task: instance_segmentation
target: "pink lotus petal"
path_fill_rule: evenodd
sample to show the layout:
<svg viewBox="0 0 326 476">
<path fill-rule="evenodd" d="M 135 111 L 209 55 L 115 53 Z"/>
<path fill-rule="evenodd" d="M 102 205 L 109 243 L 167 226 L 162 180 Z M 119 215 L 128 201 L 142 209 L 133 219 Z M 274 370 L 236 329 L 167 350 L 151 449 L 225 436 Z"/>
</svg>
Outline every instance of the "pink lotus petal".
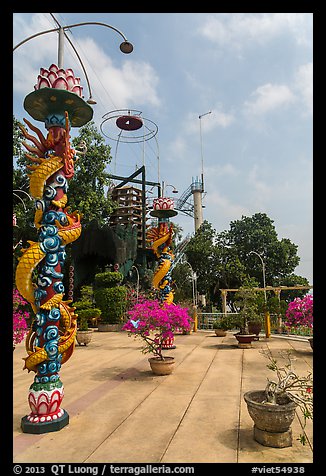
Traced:
<svg viewBox="0 0 326 476">
<path fill-rule="evenodd" d="M 70 75 L 68 76 L 66 76 L 66 80 L 68 84 L 68 89 L 71 90 L 72 90 L 72 89 L 75 85 L 75 80 L 74 76 Z"/>
<path fill-rule="evenodd" d="M 40 76 L 40 80 L 38 82 L 38 89 L 39 89 L 46 87 L 51 87 L 50 81 L 46 77 Z"/>
<path fill-rule="evenodd" d="M 40 75 L 46 77 L 48 76 L 49 72 L 50 71 L 45 68 L 40 68 Z"/>
<path fill-rule="evenodd" d="M 73 92 L 79 95 L 80 97 L 82 92 L 82 87 L 78 85 L 76 85 L 72 88 L 72 92 Z"/>
<path fill-rule="evenodd" d="M 75 83 L 76 85 L 80 85 L 80 77 L 75 77 Z"/>
<path fill-rule="evenodd" d="M 48 79 L 50 82 L 52 86 L 54 82 L 56 80 L 58 76 L 56 75 L 58 74 L 53 71 L 50 71 L 49 76 L 48 74 Z"/>
<path fill-rule="evenodd" d="M 57 74 L 59 78 L 59 76 L 61 77 L 66 78 L 66 71 L 64 69 L 60 68 L 59 70 L 58 68 Z"/>
<path fill-rule="evenodd" d="M 66 80 L 64 79 L 66 78 L 58 77 L 54 82 L 52 86 L 53 88 L 60 89 L 68 90 L 68 85 Z"/>
<path fill-rule="evenodd" d="M 57 72 L 59 68 L 58 67 L 56 64 L 51 64 L 50 68 L 49 66 L 49 71 L 52 71 Z"/>
<path fill-rule="evenodd" d="M 75 77 L 74 76 L 74 73 L 72 69 L 71 68 L 67 68 L 69 69 L 66 69 L 66 77 L 71 76 Z"/>
</svg>

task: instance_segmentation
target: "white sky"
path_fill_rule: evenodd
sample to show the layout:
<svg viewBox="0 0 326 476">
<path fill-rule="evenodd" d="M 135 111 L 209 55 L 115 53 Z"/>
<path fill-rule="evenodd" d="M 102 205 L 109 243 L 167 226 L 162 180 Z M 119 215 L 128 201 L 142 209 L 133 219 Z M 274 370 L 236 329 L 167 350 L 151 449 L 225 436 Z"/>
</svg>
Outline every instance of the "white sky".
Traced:
<svg viewBox="0 0 326 476">
<path fill-rule="evenodd" d="M 97 104 L 93 106 L 95 123 L 100 128 L 104 115 L 114 110 L 131 109 L 141 111 L 144 122 L 150 129 L 152 120 L 158 127 L 157 136 L 145 142 L 126 144 L 107 138 L 113 159 L 109 172 L 127 177 L 145 162 L 147 179 L 153 181 L 163 181 L 176 187 L 180 195 L 191 185 L 192 177 L 201 175 L 203 158 L 205 186 L 204 216 L 218 232 L 228 229 L 231 221 L 260 212 L 265 213 L 273 220 L 279 238 L 288 238 L 297 245 L 300 264 L 294 272 L 313 282 L 312 243 L 313 188 L 312 125 L 313 68 L 312 63 L 313 13 L 53 13 L 62 26 L 85 22 L 104 22 L 120 30 L 134 46 L 134 51 L 128 56 L 118 50 L 122 39 L 114 30 L 98 25 L 73 27 L 68 33 L 84 63 Z M 46 134 L 44 126 L 31 118 L 23 108 L 24 97 L 33 91 L 40 68 L 57 62 L 57 33 L 49 33 L 30 40 L 13 53 L 13 112 L 18 119 L 28 118 Z M 14 13 L 13 18 L 13 45 L 37 33 L 57 27 L 49 13 Z M 76 76 L 80 76 L 87 100 L 87 85 L 82 69 L 70 45 L 65 42 L 64 67 L 73 69 Z M 180 213 L 174 220 L 183 227 L 184 235 L 194 232 L 193 219 Z M 103 131 L 118 138 L 114 120 L 103 124 Z M 166 195 L 171 195 L 172 188 L 166 187 Z M 200 119 L 207 111 L 213 111 Z"/>
</svg>

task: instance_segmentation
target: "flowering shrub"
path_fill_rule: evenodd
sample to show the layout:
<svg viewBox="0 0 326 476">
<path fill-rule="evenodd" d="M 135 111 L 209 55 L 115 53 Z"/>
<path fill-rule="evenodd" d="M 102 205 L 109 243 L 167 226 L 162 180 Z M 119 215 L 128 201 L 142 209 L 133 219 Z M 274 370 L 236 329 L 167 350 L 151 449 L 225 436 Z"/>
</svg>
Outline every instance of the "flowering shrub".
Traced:
<svg viewBox="0 0 326 476">
<path fill-rule="evenodd" d="M 297 298 L 288 304 L 288 308 L 285 315 L 286 320 L 284 325 L 290 328 L 293 327 L 307 327 L 311 329 L 313 328 L 313 296 L 310 294 L 308 294 L 301 299 Z"/>
<path fill-rule="evenodd" d="M 174 331 L 178 328 L 190 330 L 192 319 L 188 314 L 187 309 L 173 303 L 171 304 L 162 303 L 158 300 L 142 300 L 142 302 L 136 303 L 128 313 L 129 319 L 121 329 L 128 331 L 129 336 L 139 337 L 143 339 L 144 344 L 142 348 L 142 353 L 153 353 L 154 356 L 164 360 L 162 353 L 162 343 L 165 339 L 173 337 Z"/>
<path fill-rule="evenodd" d="M 29 318 L 29 313 L 20 308 L 28 304 L 22 297 L 17 289 L 13 289 L 13 345 L 20 343 L 24 338 L 28 332 L 28 328 L 26 320 Z"/>
<path fill-rule="evenodd" d="M 313 419 L 313 379 L 311 371 L 305 376 L 302 377 L 298 376 L 294 369 L 292 364 L 291 351 L 283 352 L 278 353 L 284 360 L 284 366 L 279 365 L 278 361 L 274 358 L 269 350 L 263 350 L 259 351 L 271 362 L 267 364 L 267 368 L 276 373 L 276 377 L 275 380 L 267 378 L 267 384 L 265 389 L 266 399 L 265 403 L 277 405 L 278 403 L 278 399 L 283 396 L 286 395 L 297 405 L 301 412 L 303 417 L 303 431 L 305 427 L 307 419 Z M 304 445 L 306 442 L 306 437 L 304 433 L 297 439 Z"/>
</svg>

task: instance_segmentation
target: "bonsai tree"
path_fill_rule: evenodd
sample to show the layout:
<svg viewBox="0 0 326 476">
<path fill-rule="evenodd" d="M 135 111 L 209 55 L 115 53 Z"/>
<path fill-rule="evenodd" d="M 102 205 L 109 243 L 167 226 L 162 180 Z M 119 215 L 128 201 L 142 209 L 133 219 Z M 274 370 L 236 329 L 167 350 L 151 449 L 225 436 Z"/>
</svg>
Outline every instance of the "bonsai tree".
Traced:
<svg viewBox="0 0 326 476">
<path fill-rule="evenodd" d="M 127 306 L 127 288 L 121 285 L 123 278 L 122 272 L 110 272 L 108 271 L 103 273 L 99 273 L 95 275 L 94 296 L 96 305 L 101 311 L 101 323 L 110 324 L 121 324 L 124 318 Z"/>
<path fill-rule="evenodd" d="M 235 324 L 240 330 L 239 334 L 246 335 L 250 334 L 248 327 L 248 323 L 251 321 L 255 321 L 260 320 L 260 316 L 259 312 L 258 303 L 259 298 L 258 296 L 258 292 L 251 287 L 243 286 L 242 285 L 236 293 L 235 303 L 234 303 L 238 310 L 238 315 Z"/>
<path fill-rule="evenodd" d="M 313 379 L 311 371 L 305 376 L 301 377 L 295 372 L 292 364 L 291 351 L 284 352 L 280 352 L 280 357 L 284 359 L 284 364 L 280 365 L 277 359 L 274 358 L 269 350 L 262 350 L 261 352 L 269 361 L 267 368 L 274 372 L 276 377 L 275 379 L 267 378 L 267 384 L 265 390 L 265 394 L 266 398 L 265 403 L 275 405 L 279 404 L 284 396 L 285 395 L 297 405 L 302 414 L 304 423 L 302 428 L 304 429 L 306 425 L 307 419 L 313 419 Z M 301 434 L 299 438 L 300 442 L 304 445 L 306 442 L 306 438 L 304 434 Z"/>
<path fill-rule="evenodd" d="M 101 310 L 98 308 L 96 308 L 93 299 L 93 293 L 92 286 L 81 286 L 81 299 L 77 301 L 72 305 L 76 308 L 76 313 L 78 316 L 77 321 L 79 330 L 88 330 L 88 322 L 95 323 L 101 314 Z"/>
</svg>

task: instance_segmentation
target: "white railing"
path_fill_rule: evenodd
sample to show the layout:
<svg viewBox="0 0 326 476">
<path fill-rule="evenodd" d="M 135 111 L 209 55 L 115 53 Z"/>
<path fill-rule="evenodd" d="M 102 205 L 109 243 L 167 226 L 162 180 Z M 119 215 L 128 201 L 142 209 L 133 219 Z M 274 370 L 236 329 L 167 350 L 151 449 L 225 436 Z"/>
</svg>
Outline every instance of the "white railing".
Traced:
<svg viewBox="0 0 326 476">
<path fill-rule="evenodd" d="M 213 329 L 213 324 L 217 322 L 222 319 L 225 314 L 216 312 L 217 313 L 205 313 L 199 312 L 198 315 L 198 328 L 201 329 Z M 227 313 L 228 316 L 233 316 L 237 315 L 237 313 Z"/>
</svg>

